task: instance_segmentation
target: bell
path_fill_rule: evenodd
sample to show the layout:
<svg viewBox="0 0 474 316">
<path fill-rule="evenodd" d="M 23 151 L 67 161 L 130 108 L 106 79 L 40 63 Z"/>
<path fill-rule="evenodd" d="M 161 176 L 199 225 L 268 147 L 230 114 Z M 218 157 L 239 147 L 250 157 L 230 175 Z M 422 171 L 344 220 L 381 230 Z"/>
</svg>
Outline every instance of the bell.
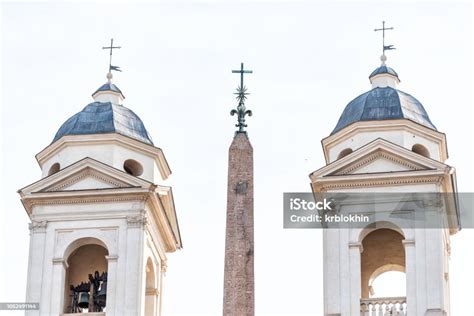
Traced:
<svg viewBox="0 0 474 316">
<path fill-rule="evenodd" d="M 100 306 L 104 307 L 106 304 L 107 285 L 107 281 L 103 281 L 100 287 L 100 289 L 97 295 L 97 302 Z"/>
<path fill-rule="evenodd" d="M 87 292 L 79 292 L 78 295 L 79 295 L 78 297 L 77 306 L 81 308 L 88 308 L 89 306 L 89 293 Z"/>
</svg>

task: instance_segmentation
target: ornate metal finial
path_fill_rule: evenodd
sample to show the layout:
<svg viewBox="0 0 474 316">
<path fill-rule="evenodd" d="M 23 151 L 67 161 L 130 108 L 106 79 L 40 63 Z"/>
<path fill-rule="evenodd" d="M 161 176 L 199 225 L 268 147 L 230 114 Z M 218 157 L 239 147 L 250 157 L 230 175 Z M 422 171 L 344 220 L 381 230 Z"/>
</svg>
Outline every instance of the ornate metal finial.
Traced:
<svg viewBox="0 0 474 316">
<path fill-rule="evenodd" d="M 238 104 L 237 109 L 232 109 L 230 113 L 233 117 L 236 113 L 238 122 L 235 126 L 239 128 L 237 133 L 246 133 L 245 128 L 247 125 L 245 122 L 245 115 L 252 116 L 252 110 L 247 110 L 244 103 L 247 98 L 248 92 L 247 94 L 247 89 L 244 85 L 244 73 L 253 73 L 253 70 L 244 70 L 244 65 L 245 64 L 241 63 L 241 70 L 232 70 L 232 73 L 240 73 L 241 76 L 240 85 L 236 90 L 238 91 L 233 94 L 237 95 L 236 99 L 238 100 Z"/>
<path fill-rule="evenodd" d="M 110 51 L 109 66 L 109 70 L 107 76 L 108 81 L 110 82 L 112 78 L 112 70 L 121 72 L 121 70 L 119 66 L 114 66 L 111 64 L 112 58 L 113 49 L 119 49 L 122 47 L 118 46 L 113 46 L 113 39 L 112 37 L 111 42 L 109 47 L 102 47 L 102 49 L 109 49 Z"/>
<path fill-rule="evenodd" d="M 385 45 L 385 31 L 387 30 L 391 30 L 395 29 L 392 27 L 386 28 L 385 25 L 385 21 L 382 21 L 382 28 L 376 29 L 374 29 L 375 32 L 380 31 L 382 31 L 383 47 L 383 52 L 381 57 L 382 65 L 384 65 L 387 58 L 386 59 L 385 51 L 388 50 L 392 50 L 397 49 L 392 45 Z"/>
</svg>

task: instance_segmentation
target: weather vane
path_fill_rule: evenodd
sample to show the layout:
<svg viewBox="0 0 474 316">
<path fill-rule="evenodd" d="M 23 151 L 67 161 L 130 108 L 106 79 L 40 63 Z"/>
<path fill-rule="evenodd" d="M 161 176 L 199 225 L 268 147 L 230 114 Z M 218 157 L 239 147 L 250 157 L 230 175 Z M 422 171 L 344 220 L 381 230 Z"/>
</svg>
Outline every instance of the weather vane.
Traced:
<svg viewBox="0 0 474 316">
<path fill-rule="evenodd" d="M 246 109 L 245 104 L 246 96 L 250 93 L 247 93 L 247 89 L 244 85 L 244 74 L 248 73 L 249 74 L 254 72 L 251 70 L 244 70 L 244 65 L 245 64 L 241 63 L 241 70 L 232 70 L 232 73 L 240 73 L 241 78 L 240 79 L 240 86 L 236 90 L 238 91 L 233 94 L 237 95 L 236 99 L 238 100 L 238 104 L 237 109 L 232 109 L 230 113 L 232 115 L 237 114 L 238 123 L 235 126 L 239 128 L 235 133 L 245 133 L 245 128 L 247 125 L 245 122 L 245 115 L 252 116 L 252 111 Z"/>
<path fill-rule="evenodd" d="M 392 45 L 385 45 L 385 31 L 388 30 L 392 30 L 395 28 L 391 27 L 386 28 L 385 25 L 385 21 L 382 21 L 382 28 L 376 29 L 374 29 L 375 32 L 380 31 L 382 31 L 383 47 L 383 51 L 382 56 L 381 58 L 383 63 L 384 63 L 386 59 L 385 52 L 387 50 L 392 50 L 397 49 Z"/>
<path fill-rule="evenodd" d="M 113 66 L 111 63 L 112 59 L 113 49 L 119 49 L 122 47 L 118 46 L 113 46 L 113 39 L 112 37 L 109 47 L 102 47 L 102 49 L 109 49 L 110 51 L 109 68 L 109 73 L 111 77 L 111 72 L 112 70 L 116 71 L 120 71 L 121 73 L 121 70 L 119 66 Z"/>
</svg>

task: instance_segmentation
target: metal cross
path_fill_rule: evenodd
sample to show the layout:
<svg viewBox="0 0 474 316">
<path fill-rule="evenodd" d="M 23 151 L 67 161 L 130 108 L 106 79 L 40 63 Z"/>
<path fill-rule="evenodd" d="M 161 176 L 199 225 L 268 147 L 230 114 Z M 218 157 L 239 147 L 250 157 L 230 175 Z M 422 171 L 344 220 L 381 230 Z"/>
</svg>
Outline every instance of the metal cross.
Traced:
<svg viewBox="0 0 474 316">
<path fill-rule="evenodd" d="M 246 95 L 248 95 L 247 90 L 244 86 L 244 75 L 245 73 L 249 74 L 254 72 L 250 70 L 244 70 L 244 65 L 245 64 L 241 63 L 241 70 L 232 70 L 232 73 L 240 73 L 241 77 L 240 85 L 237 89 L 236 96 L 237 94 L 238 105 L 236 109 L 232 109 L 230 113 L 232 116 L 237 115 L 238 122 L 235 126 L 239 128 L 235 133 L 246 133 L 245 128 L 247 125 L 245 122 L 245 116 L 252 116 L 252 111 L 246 109 L 245 104 Z"/>
<path fill-rule="evenodd" d="M 382 21 L 382 28 L 376 29 L 374 29 L 375 32 L 380 31 L 382 31 L 383 39 L 383 55 L 386 49 L 387 50 L 391 50 L 396 48 L 391 45 L 385 46 L 385 31 L 387 30 L 391 30 L 395 29 L 392 27 L 386 28 L 385 25 L 385 21 Z"/>
<path fill-rule="evenodd" d="M 244 73 L 253 73 L 253 71 L 251 70 L 244 70 L 244 65 L 245 64 L 241 63 L 241 69 L 239 70 L 232 70 L 232 73 L 240 73 L 241 75 L 241 81 L 240 88 L 243 89 Z"/>
<path fill-rule="evenodd" d="M 102 47 L 102 49 L 109 49 L 110 51 L 109 67 L 109 71 L 110 73 L 112 69 L 113 70 L 121 71 L 118 66 L 113 66 L 111 65 L 112 55 L 113 49 L 119 49 L 122 47 L 118 46 L 113 46 L 113 37 L 111 40 L 111 43 L 109 47 Z"/>
</svg>

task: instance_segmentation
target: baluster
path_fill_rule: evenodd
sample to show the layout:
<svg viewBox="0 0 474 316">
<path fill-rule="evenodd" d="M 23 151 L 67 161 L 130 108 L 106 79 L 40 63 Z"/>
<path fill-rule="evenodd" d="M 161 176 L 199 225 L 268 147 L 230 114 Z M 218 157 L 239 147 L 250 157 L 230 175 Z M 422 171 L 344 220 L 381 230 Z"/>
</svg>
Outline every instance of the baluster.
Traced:
<svg viewBox="0 0 474 316">
<path fill-rule="evenodd" d="M 401 304 L 399 303 L 395 304 L 393 306 L 393 315 L 396 316 L 400 316 L 400 308 Z"/>
<path fill-rule="evenodd" d="M 368 316 L 366 312 L 367 310 L 367 305 L 365 303 L 361 303 L 360 309 L 361 313 L 361 316 Z"/>
<path fill-rule="evenodd" d="M 376 303 L 372 303 L 372 307 L 371 312 L 372 310 L 371 316 L 375 316 L 378 315 L 378 311 L 377 313 L 378 308 L 376 307 Z"/>
</svg>

